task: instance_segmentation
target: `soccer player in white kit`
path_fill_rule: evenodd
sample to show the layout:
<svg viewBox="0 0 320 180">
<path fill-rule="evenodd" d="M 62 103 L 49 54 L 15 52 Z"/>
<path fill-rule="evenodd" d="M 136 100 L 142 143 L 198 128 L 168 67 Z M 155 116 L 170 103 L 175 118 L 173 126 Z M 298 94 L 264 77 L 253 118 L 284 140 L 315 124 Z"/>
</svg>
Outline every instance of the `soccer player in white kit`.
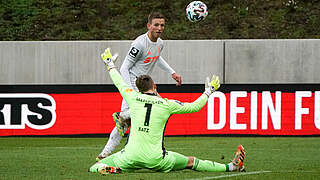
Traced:
<svg viewBox="0 0 320 180">
<path fill-rule="evenodd" d="M 151 74 L 155 66 L 158 65 L 162 69 L 172 75 L 172 78 L 177 82 L 176 85 L 180 86 L 182 82 L 180 75 L 175 72 L 161 56 L 161 52 L 163 49 L 163 41 L 160 37 L 164 30 L 165 22 L 164 16 L 158 12 L 152 12 L 149 16 L 147 25 L 148 31 L 135 39 L 132 43 L 129 51 L 125 58 L 121 67 L 120 72 L 123 78 L 128 85 L 133 89 L 137 91 L 138 90 L 135 84 L 136 78 L 142 75 Z M 98 155 L 97 160 L 100 160 L 110 155 L 120 143 L 122 137 L 128 128 L 130 123 L 129 107 L 126 101 L 123 99 L 120 113 L 117 112 L 113 114 L 113 118 L 116 122 L 116 126 L 111 133 L 108 141 L 101 153 Z"/>
</svg>

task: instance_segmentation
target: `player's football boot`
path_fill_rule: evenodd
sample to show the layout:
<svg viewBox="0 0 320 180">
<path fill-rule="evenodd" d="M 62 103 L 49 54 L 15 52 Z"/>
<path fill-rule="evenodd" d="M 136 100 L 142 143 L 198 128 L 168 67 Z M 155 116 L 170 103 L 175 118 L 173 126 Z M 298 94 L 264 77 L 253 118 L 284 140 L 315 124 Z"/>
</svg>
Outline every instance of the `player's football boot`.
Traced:
<svg viewBox="0 0 320 180">
<path fill-rule="evenodd" d="M 114 122 L 115 120 L 116 126 L 118 131 L 121 136 L 124 136 L 125 130 L 125 129 L 124 125 L 123 120 L 120 115 L 120 112 L 116 112 L 112 114 L 113 118 Z"/>
<path fill-rule="evenodd" d="M 122 170 L 118 167 L 116 167 L 108 166 L 104 164 L 103 166 L 99 167 L 98 172 L 98 173 L 103 175 L 110 174 L 117 174 L 121 173 Z"/>
<path fill-rule="evenodd" d="M 244 162 L 246 153 L 243 146 L 240 143 L 238 147 L 237 146 L 237 151 L 236 151 L 234 160 L 232 162 L 235 167 L 236 167 L 236 171 L 244 172 L 245 171 Z"/>
</svg>

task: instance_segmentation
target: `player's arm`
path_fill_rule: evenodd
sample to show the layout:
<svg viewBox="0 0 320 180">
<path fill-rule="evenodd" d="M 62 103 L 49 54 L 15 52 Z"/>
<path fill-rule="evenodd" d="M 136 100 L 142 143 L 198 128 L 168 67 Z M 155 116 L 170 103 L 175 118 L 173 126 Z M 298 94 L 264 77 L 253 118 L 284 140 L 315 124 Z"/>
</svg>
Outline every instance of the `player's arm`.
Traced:
<svg viewBox="0 0 320 180">
<path fill-rule="evenodd" d="M 133 42 L 128 53 L 125 58 L 121 67 L 120 68 L 120 72 L 125 82 L 131 87 L 130 74 L 130 70 L 138 60 L 140 57 L 142 52 L 141 51 L 142 48 L 139 46 L 142 46 L 138 43 Z"/>
<path fill-rule="evenodd" d="M 176 85 L 179 86 L 181 85 L 182 81 L 181 76 L 174 71 L 173 68 L 171 68 L 167 62 L 160 56 L 158 60 L 158 64 L 160 68 L 172 75 L 172 78 L 177 82 Z"/>
<path fill-rule="evenodd" d="M 202 108 L 206 103 L 209 97 L 204 94 L 202 94 L 198 99 L 191 103 L 189 103 L 185 102 L 185 103 L 175 100 L 168 100 L 168 103 L 170 108 L 171 114 L 178 114 L 191 113 L 200 111 Z"/>
<path fill-rule="evenodd" d="M 205 84 L 205 90 L 204 92 L 198 99 L 191 103 L 182 103 L 178 101 L 172 100 L 170 100 L 168 101 L 170 109 L 173 115 L 174 114 L 179 114 L 196 112 L 200 111 L 202 108 L 206 103 L 210 95 L 220 87 L 220 82 L 219 77 L 214 75 L 211 81 L 210 81 L 208 77 Z"/>
<path fill-rule="evenodd" d="M 116 58 L 112 58 L 112 55 L 110 51 L 110 48 L 107 48 L 104 53 L 101 54 L 101 59 L 103 60 L 107 67 L 108 72 L 109 70 L 110 77 L 114 84 L 117 88 L 121 94 L 124 99 L 129 103 L 130 101 L 130 97 L 133 97 L 137 92 L 130 88 L 123 79 L 120 74 L 117 70 L 115 64 L 114 66 L 114 62 L 118 59 Z"/>
<path fill-rule="evenodd" d="M 129 71 L 132 67 L 134 65 L 134 61 L 133 63 L 126 55 L 126 57 L 124 61 L 121 66 L 120 71 L 121 74 L 125 82 L 131 87 L 130 76 L 130 71 Z"/>
</svg>

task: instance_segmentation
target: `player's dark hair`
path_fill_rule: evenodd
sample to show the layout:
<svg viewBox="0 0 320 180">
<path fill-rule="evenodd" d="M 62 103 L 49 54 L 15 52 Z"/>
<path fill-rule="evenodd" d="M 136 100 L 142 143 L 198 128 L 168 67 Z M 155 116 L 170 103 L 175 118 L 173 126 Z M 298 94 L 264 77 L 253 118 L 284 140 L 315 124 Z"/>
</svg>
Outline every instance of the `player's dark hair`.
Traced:
<svg viewBox="0 0 320 180">
<path fill-rule="evenodd" d="M 156 18 L 165 19 L 164 15 L 162 13 L 158 12 L 151 12 L 148 17 L 148 23 L 151 24 L 153 19 L 158 19 Z"/>
<path fill-rule="evenodd" d="M 136 80 L 136 85 L 140 93 L 141 91 L 142 93 L 148 91 L 148 90 L 152 90 L 153 88 L 154 81 L 152 79 L 149 75 L 143 75 L 139 76 Z"/>
</svg>

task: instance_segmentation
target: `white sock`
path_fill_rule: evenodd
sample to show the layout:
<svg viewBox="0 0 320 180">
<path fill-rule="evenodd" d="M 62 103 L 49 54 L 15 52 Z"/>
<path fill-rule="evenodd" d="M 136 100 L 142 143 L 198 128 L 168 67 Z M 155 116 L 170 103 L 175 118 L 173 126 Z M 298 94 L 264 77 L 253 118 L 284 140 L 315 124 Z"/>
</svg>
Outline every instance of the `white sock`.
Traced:
<svg viewBox="0 0 320 180">
<path fill-rule="evenodd" d="M 120 143 L 120 142 L 122 138 L 122 137 L 119 133 L 116 126 L 115 126 L 111 133 L 110 134 L 108 141 L 103 150 L 100 154 L 103 155 L 103 154 L 110 155 L 116 148 Z"/>
<path fill-rule="evenodd" d="M 235 168 L 232 162 L 231 162 L 227 165 L 229 166 L 229 170 L 230 172 L 236 170 L 236 166 Z"/>
</svg>

